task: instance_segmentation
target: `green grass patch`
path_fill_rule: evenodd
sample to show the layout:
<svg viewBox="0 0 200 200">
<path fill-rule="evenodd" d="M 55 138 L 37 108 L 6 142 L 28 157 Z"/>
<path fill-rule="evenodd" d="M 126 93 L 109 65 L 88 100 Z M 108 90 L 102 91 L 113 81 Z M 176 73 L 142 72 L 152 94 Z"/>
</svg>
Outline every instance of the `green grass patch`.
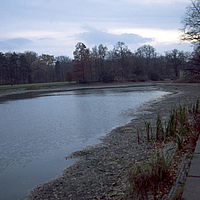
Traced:
<svg viewBox="0 0 200 200">
<path fill-rule="evenodd" d="M 57 86 L 61 86 L 68 85 L 72 83 L 75 83 L 76 82 L 71 82 L 71 83 L 67 82 L 52 82 L 50 83 L 38 83 L 30 84 L 26 84 L 12 85 L 14 86 L 8 85 L 0 85 L 0 90 L 15 89 L 26 88 L 34 86 L 37 87 L 44 87 Z"/>
</svg>

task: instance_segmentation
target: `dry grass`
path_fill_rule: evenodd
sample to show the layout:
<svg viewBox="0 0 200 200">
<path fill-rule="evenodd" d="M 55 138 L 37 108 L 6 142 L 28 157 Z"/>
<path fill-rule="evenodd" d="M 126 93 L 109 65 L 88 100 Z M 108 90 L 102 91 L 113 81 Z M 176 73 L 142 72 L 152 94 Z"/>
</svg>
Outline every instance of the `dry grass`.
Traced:
<svg viewBox="0 0 200 200">
<path fill-rule="evenodd" d="M 129 175 L 129 188 L 127 193 L 124 199 L 134 198 L 139 199 L 162 199 L 169 191 L 178 176 L 178 166 L 184 156 L 189 153 L 191 154 L 195 151 L 196 142 L 200 134 L 200 120 L 199 100 L 195 103 L 190 110 L 185 104 L 184 106 L 180 105 L 177 109 L 173 109 L 169 118 L 167 126 L 165 132 L 162 125 L 162 121 L 160 115 L 157 116 L 156 129 L 155 137 L 153 139 L 158 150 L 156 151 L 153 158 L 139 163 L 135 163 L 130 170 Z M 162 153 L 163 147 L 170 142 L 176 143 L 178 149 L 173 157 L 169 157 L 168 155 Z M 146 132 L 149 133 L 148 127 L 150 123 L 145 123 Z M 180 196 L 181 192 L 176 190 L 176 196 Z M 147 138 L 149 142 L 149 137 L 147 133 Z"/>
<path fill-rule="evenodd" d="M 176 83 L 200 83 L 200 74 L 188 74 L 174 81 Z"/>
</svg>

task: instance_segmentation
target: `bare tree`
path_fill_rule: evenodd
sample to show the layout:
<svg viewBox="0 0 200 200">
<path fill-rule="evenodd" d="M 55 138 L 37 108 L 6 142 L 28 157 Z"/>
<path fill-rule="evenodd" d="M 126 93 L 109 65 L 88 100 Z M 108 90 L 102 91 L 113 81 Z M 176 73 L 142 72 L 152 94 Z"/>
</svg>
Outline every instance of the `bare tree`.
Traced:
<svg viewBox="0 0 200 200">
<path fill-rule="evenodd" d="M 183 51 L 180 51 L 176 49 L 172 50 L 167 52 L 165 52 L 166 56 L 166 59 L 169 66 L 170 67 L 174 69 L 175 75 L 177 78 L 179 75 L 179 69 L 182 68 L 183 68 L 185 61 L 185 56 Z"/>
<path fill-rule="evenodd" d="M 129 50 L 127 44 L 126 46 L 124 42 L 117 42 L 117 43 L 114 48 L 113 50 L 116 61 L 118 61 L 118 67 L 120 74 L 121 72 L 121 77 L 124 78 L 126 77 L 129 71 L 129 66 L 128 59 L 131 55 L 131 51 Z"/>
<path fill-rule="evenodd" d="M 184 41 L 189 41 L 193 43 L 200 43 L 200 1 L 198 0 L 191 0 L 191 4 L 186 8 L 186 12 L 184 16 L 183 17 L 182 22 L 181 22 L 183 26 L 181 29 L 183 33 L 183 35 L 181 39 Z"/>
<path fill-rule="evenodd" d="M 190 64 L 192 65 L 192 68 L 195 68 L 200 71 L 200 59 L 199 61 L 200 55 L 200 0 L 191 0 L 191 4 L 188 6 L 185 14 L 183 18 L 182 23 L 183 26 L 181 30 L 183 31 L 183 35 L 181 39 L 184 41 L 190 41 L 194 46 L 194 51 L 190 60 Z"/>
<path fill-rule="evenodd" d="M 147 73 L 147 74 L 151 72 L 151 69 L 154 64 L 153 61 L 154 58 L 156 58 L 156 52 L 155 48 L 149 45 L 145 45 L 141 46 L 141 47 L 137 49 L 136 54 L 138 57 L 142 58 L 143 61 L 145 61 L 144 66 L 145 73 Z"/>
<path fill-rule="evenodd" d="M 98 81 L 102 81 L 103 79 L 103 75 L 105 71 L 104 66 L 105 61 L 105 57 L 107 53 L 107 47 L 102 45 L 101 43 L 98 47 L 96 46 L 92 48 L 91 55 L 91 59 L 92 61 L 95 74 L 95 78 L 96 77 Z"/>
</svg>

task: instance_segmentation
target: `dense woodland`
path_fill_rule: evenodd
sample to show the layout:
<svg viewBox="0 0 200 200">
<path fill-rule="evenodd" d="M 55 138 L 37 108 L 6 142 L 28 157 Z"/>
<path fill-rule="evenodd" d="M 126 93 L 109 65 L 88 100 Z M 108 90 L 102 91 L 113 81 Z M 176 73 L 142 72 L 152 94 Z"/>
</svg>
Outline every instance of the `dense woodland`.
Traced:
<svg viewBox="0 0 200 200">
<path fill-rule="evenodd" d="M 165 55 L 159 55 L 153 47 L 149 45 L 143 45 L 134 52 L 131 52 L 129 48 L 122 42 L 118 42 L 111 51 L 108 51 L 107 47 L 101 44 L 90 49 L 89 50 L 83 42 L 78 42 L 73 53 L 75 59 L 71 59 L 67 56 L 61 56 L 55 57 L 51 55 L 44 54 L 40 55 L 34 52 L 14 53 L 0 53 L 0 85 L 11 84 L 20 84 L 33 83 L 52 82 L 75 81 L 82 83 L 94 81 L 101 81 L 106 82 L 115 80 L 118 81 L 122 80 L 135 81 L 142 81 L 151 80 L 155 81 L 165 79 L 176 79 L 179 75 L 179 70 L 187 68 L 191 63 L 192 54 L 188 52 L 183 52 L 176 49 L 166 52 Z"/>
</svg>

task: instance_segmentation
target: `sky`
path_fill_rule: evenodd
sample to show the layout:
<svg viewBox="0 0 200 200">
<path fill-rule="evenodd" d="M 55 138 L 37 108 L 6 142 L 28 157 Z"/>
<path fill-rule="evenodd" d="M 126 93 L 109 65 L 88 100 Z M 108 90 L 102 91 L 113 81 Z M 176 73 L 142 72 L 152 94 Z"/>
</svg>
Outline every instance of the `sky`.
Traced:
<svg viewBox="0 0 200 200">
<path fill-rule="evenodd" d="M 119 41 L 125 43 L 133 53 L 144 44 L 153 46 L 159 54 L 175 49 L 186 51 L 192 51 L 191 43 L 182 43 L 180 40 L 181 34 L 180 30 L 181 26 L 181 19 L 186 11 L 186 7 L 192 2 L 189 0 L 5 0 L 0 0 L 0 52 L 18 52 L 22 53 L 26 51 L 33 51 L 39 54 L 47 54 L 57 56 L 65 55 L 73 58 L 73 52 L 77 43 L 82 42 L 89 48 L 102 44 L 112 50 Z"/>
</svg>

